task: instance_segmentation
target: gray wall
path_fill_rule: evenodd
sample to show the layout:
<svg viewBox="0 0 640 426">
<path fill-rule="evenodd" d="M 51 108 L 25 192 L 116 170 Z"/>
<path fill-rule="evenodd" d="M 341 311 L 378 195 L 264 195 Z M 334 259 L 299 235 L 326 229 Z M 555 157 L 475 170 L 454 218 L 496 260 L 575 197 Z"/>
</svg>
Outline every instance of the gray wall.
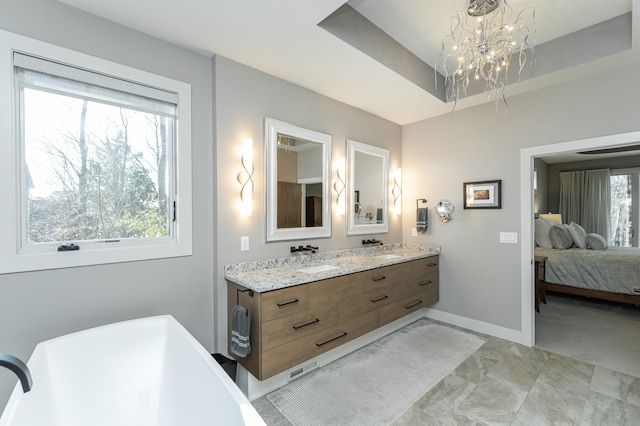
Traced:
<svg viewBox="0 0 640 426">
<path fill-rule="evenodd" d="M 537 171 L 537 191 L 534 192 L 534 214 L 546 213 L 549 211 L 548 204 L 548 165 L 542 160 L 537 157 L 534 161 L 534 170 Z"/>
<path fill-rule="evenodd" d="M 214 176 L 212 133 L 212 59 L 174 46 L 76 10 L 54 0 L 3 0 L 0 15 L 0 28 L 123 64 L 186 82 L 192 84 L 193 186 L 193 256 L 180 258 L 58 270 L 0 275 L 0 352 L 9 352 L 26 360 L 38 342 L 82 329 L 128 319 L 159 314 L 173 314 L 207 349 L 214 350 L 213 273 L 212 260 L 214 256 L 213 214 Z M 17 378 L 6 369 L 0 369 L 0 412 Z"/>
<path fill-rule="evenodd" d="M 351 138 L 361 142 L 390 149 L 390 170 L 401 166 L 401 127 L 385 120 L 220 56 L 215 56 L 215 113 L 218 201 L 216 213 L 217 233 L 216 309 L 218 332 L 217 338 L 219 351 L 226 352 L 226 328 L 227 316 L 226 285 L 223 275 L 223 265 L 254 260 L 290 256 L 291 241 L 265 243 L 266 228 L 264 179 L 264 118 L 268 117 L 332 135 L 332 154 L 333 162 L 346 155 L 346 139 Z M 361 246 L 361 239 L 375 237 L 389 243 L 401 241 L 401 218 L 390 213 L 389 234 L 380 235 L 345 237 L 345 217 L 332 213 L 332 238 L 295 241 L 296 245 L 315 245 L 323 252 Z M 255 188 L 253 195 L 253 215 L 249 217 L 239 216 L 237 208 L 240 186 L 235 177 L 240 170 L 239 146 L 246 137 L 253 137 L 255 170 L 254 176 Z M 250 236 L 250 251 L 240 252 L 240 236 Z M 332 171 L 332 186 L 336 171 Z"/>
<path fill-rule="evenodd" d="M 445 312 L 515 330 L 521 330 L 520 245 L 499 243 L 499 231 L 520 231 L 520 149 L 525 148 L 638 130 L 638 102 L 640 98 L 639 65 L 634 64 L 623 69 L 582 78 L 526 94 L 509 97 L 509 112 L 496 112 L 493 103 L 456 112 L 453 117 L 447 115 L 403 126 L 403 212 L 415 208 L 415 198 L 427 198 L 431 207 L 440 199 L 447 198 L 455 204 L 454 221 L 444 224 L 432 219 L 427 233 L 413 238 L 410 233 L 410 215 L 403 215 L 403 241 L 441 244 L 443 248 L 440 267 L 440 301 L 435 307 Z M 462 182 L 503 179 L 503 208 L 499 210 L 463 210 Z"/>
</svg>

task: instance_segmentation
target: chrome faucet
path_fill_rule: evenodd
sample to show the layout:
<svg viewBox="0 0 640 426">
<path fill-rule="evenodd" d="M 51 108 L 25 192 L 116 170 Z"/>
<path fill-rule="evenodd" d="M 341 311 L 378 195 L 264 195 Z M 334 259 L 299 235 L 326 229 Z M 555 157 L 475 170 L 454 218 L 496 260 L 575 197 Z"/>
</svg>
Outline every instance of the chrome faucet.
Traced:
<svg viewBox="0 0 640 426">
<path fill-rule="evenodd" d="M 21 383 L 23 390 L 25 393 L 30 391 L 32 387 L 32 380 L 30 372 L 26 364 L 22 361 L 16 357 L 9 354 L 0 353 L 0 366 L 5 367 L 14 372 L 18 377 Z"/>
</svg>

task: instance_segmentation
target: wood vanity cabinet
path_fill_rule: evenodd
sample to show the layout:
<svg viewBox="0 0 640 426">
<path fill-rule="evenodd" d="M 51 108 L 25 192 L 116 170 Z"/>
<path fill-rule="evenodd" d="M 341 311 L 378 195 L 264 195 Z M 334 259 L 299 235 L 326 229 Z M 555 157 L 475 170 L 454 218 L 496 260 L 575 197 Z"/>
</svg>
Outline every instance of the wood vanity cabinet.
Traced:
<svg viewBox="0 0 640 426">
<path fill-rule="evenodd" d="M 435 303 L 439 297 L 439 256 L 420 259 L 266 292 L 254 292 L 252 297 L 246 288 L 228 280 L 229 336 L 233 306 L 238 302 L 251 311 L 251 353 L 245 358 L 235 357 L 258 380 L 264 380 L 421 308 Z"/>
</svg>

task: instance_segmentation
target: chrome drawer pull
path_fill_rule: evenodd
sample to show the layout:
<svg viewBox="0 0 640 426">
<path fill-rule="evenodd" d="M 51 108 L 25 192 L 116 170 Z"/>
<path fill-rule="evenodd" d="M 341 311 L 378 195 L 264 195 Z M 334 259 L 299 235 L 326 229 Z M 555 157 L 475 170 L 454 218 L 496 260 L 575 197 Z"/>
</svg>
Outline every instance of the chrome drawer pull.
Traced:
<svg viewBox="0 0 640 426">
<path fill-rule="evenodd" d="M 372 299 L 369 300 L 373 303 L 377 303 L 375 302 L 381 301 L 389 297 L 387 296 L 389 295 L 382 295 L 382 296 Z"/>
<path fill-rule="evenodd" d="M 431 280 L 427 280 L 429 281 L 425 281 L 418 284 L 421 286 L 422 286 L 430 284 L 434 281 Z"/>
<path fill-rule="evenodd" d="M 411 304 L 404 306 L 406 309 L 409 309 L 418 305 L 424 302 L 422 300 L 418 300 L 420 301 L 417 301 Z"/>
<path fill-rule="evenodd" d="M 439 264 L 435 263 L 430 263 L 426 265 L 429 267 L 437 266 Z"/>
<path fill-rule="evenodd" d="M 380 281 L 386 279 L 386 276 L 377 276 L 379 277 L 375 277 L 374 276 L 373 281 Z"/>
<path fill-rule="evenodd" d="M 295 298 L 297 299 L 295 299 L 291 301 L 281 303 L 277 303 L 277 306 L 280 307 L 281 307 L 292 304 L 299 302 L 299 299 Z"/>
<path fill-rule="evenodd" d="M 317 317 L 316 319 L 306 323 L 299 325 L 293 325 L 293 328 L 297 330 L 298 329 L 314 324 L 319 322 L 320 321 Z"/>
<path fill-rule="evenodd" d="M 316 343 L 316 346 L 319 347 L 341 338 L 347 336 L 347 332 L 344 332 L 340 335 L 335 337 L 321 343 Z"/>
</svg>

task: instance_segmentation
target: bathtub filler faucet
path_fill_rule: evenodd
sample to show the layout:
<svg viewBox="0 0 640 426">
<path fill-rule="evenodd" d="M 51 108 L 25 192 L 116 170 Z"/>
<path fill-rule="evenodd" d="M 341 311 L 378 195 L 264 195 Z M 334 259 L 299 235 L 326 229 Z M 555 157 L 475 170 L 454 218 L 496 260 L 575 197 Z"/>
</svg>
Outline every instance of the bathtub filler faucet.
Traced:
<svg viewBox="0 0 640 426">
<path fill-rule="evenodd" d="M 5 367 L 14 372 L 18 377 L 21 383 L 23 390 L 25 393 L 30 391 L 32 386 L 32 380 L 30 372 L 26 364 L 16 357 L 9 354 L 0 353 L 0 366 Z"/>
</svg>

